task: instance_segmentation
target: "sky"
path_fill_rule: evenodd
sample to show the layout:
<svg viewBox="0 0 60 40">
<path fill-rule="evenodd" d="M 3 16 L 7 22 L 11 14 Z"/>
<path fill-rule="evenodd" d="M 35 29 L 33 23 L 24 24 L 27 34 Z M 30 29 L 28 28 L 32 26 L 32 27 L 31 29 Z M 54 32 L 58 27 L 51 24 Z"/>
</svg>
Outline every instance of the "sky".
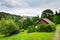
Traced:
<svg viewBox="0 0 60 40">
<path fill-rule="evenodd" d="M 60 0 L 0 0 L 0 12 L 8 12 L 8 13 L 22 16 L 37 16 L 37 15 L 41 16 L 42 11 L 46 9 L 50 9 L 54 11 L 52 12 L 59 11 L 60 7 Z"/>
</svg>

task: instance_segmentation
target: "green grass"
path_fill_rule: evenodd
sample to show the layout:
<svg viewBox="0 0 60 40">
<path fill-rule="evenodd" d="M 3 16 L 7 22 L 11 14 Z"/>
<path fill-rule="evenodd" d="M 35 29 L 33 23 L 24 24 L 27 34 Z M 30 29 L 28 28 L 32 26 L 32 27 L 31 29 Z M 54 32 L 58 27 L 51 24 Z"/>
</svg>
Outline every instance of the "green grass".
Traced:
<svg viewBox="0 0 60 40">
<path fill-rule="evenodd" d="M 7 37 L 3 37 L 3 35 L 0 35 L 0 40 L 53 40 L 55 32 L 39 32 L 29 33 L 23 32 L 21 33 Z"/>
</svg>

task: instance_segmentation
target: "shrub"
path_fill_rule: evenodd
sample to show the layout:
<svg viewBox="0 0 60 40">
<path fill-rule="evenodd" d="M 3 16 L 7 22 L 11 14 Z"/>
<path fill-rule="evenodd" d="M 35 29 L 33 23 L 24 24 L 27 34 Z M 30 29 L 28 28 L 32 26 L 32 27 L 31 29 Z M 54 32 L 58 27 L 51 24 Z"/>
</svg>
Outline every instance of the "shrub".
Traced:
<svg viewBox="0 0 60 40">
<path fill-rule="evenodd" d="M 56 30 L 56 25 L 54 24 L 41 24 L 36 26 L 32 25 L 34 26 L 29 26 L 28 31 L 28 33 L 33 32 L 51 32 Z"/>
<path fill-rule="evenodd" d="M 0 28 L 1 34 L 5 34 L 5 36 L 9 36 L 13 34 L 19 33 L 19 29 L 18 25 L 15 24 L 14 21 L 10 20 L 1 20 L 0 23 Z"/>
<path fill-rule="evenodd" d="M 54 24 L 48 24 L 46 30 L 47 32 L 51 32 L 56 30 L 56 25 Z"/>
<path fill-rule="evenodd" d="M 28 31 L 28 33 L 35 32 L 35 26 L 33 25 L 31 26 L 29 26 Z"/>
<path fill-rule="evenodd" d="M 37 31 L 46 32 L 51 32 L 56 30 L 56 28 L 55 24 L 40 24 L 42 25 L 38 25 Z"/>
<path fill-rule="evenodd" d="M 46 24 L 40 24 L 39 26 L 38 24 L 37 30 L 38 32 L 43 31 L 47 31 L 45 30 L 46 28 Z"/>
<path fill-rule="evenodd" d="M 21 29 L 21 32 L 24 32 L 24 29 Z"/>
</svg>

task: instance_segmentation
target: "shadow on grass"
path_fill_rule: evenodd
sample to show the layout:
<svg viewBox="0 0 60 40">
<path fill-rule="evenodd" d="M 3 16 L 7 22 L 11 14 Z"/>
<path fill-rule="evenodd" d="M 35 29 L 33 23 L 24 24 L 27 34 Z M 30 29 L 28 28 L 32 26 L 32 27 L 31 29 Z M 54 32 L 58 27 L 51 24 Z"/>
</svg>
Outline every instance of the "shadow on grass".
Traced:
<svg viewBox="0 0 60 40">
<path fill-rule="evenodd" d="M 54 31 L 50 32 L 36 32 L 39 33 L 50 33 L 55 32 L 57 31 Z M 30 33 L 37 33 L 35 32 L 27 32 Z"/>
<path fill-rule="evenodd" d="M 1 35 L 0 38 L 5 38 L 10 37 L 18 34 L 13 34 L 11 35 Z"/>
</svg>

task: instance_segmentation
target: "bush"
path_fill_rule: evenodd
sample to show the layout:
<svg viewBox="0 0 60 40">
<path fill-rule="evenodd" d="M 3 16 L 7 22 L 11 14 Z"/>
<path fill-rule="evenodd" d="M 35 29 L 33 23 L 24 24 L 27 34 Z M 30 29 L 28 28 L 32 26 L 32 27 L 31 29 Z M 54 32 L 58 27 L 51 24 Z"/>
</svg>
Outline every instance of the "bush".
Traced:
<svg viewBox="0 0 60 40">
<path fill-rule="evenodd" d="M 56 25 L 54 24 L 48 24 L 47 27 L 47 31 L 49 32 L 57 30 L 56 29 Z"/>
<path fill-rule="evenodd" d="M 21 32 L 24 32 L 24 29 L 21 29 Z"/>
<path fill-rule="evenodd" d="M 56 30 L 56 28 L 55 24 L 40 24 L 42 25 L 38 25 L 37 31 L 46 32 L 51 32 Z"/>
<path fill-rule="evenodd" d="M 38 24 L 37 31 L 38 32 L 43 31 L 47 31 L 45 30 L 46 28 L 46 24 L 40 24 L 39 26 Z"/>
<path fill-rule="evenodd" d="M 54 24 L 39 24 L 41 25 L 34 26 L 34 25 L 29 27 L 28 29 L 28 33 L 33 32 L 51 32 L 56 30 L 56 25 Z"/>
<path fill-rule="evenodd" d="M 5 36 L 9 36 L 13 34 L 19 33 L 19 29 L 18 25 L 15 24 L 14 21 L 10 20 L 1 20 L 0 23 L 0 30 L 1 34 L 5 34 Z"/>
<path fill-rule="evenodd" d="M 33 25 L 31 26 L 29 26 L 28 31 L 28 33 L 35 32 L 35 26 Z"/>
</svg>

